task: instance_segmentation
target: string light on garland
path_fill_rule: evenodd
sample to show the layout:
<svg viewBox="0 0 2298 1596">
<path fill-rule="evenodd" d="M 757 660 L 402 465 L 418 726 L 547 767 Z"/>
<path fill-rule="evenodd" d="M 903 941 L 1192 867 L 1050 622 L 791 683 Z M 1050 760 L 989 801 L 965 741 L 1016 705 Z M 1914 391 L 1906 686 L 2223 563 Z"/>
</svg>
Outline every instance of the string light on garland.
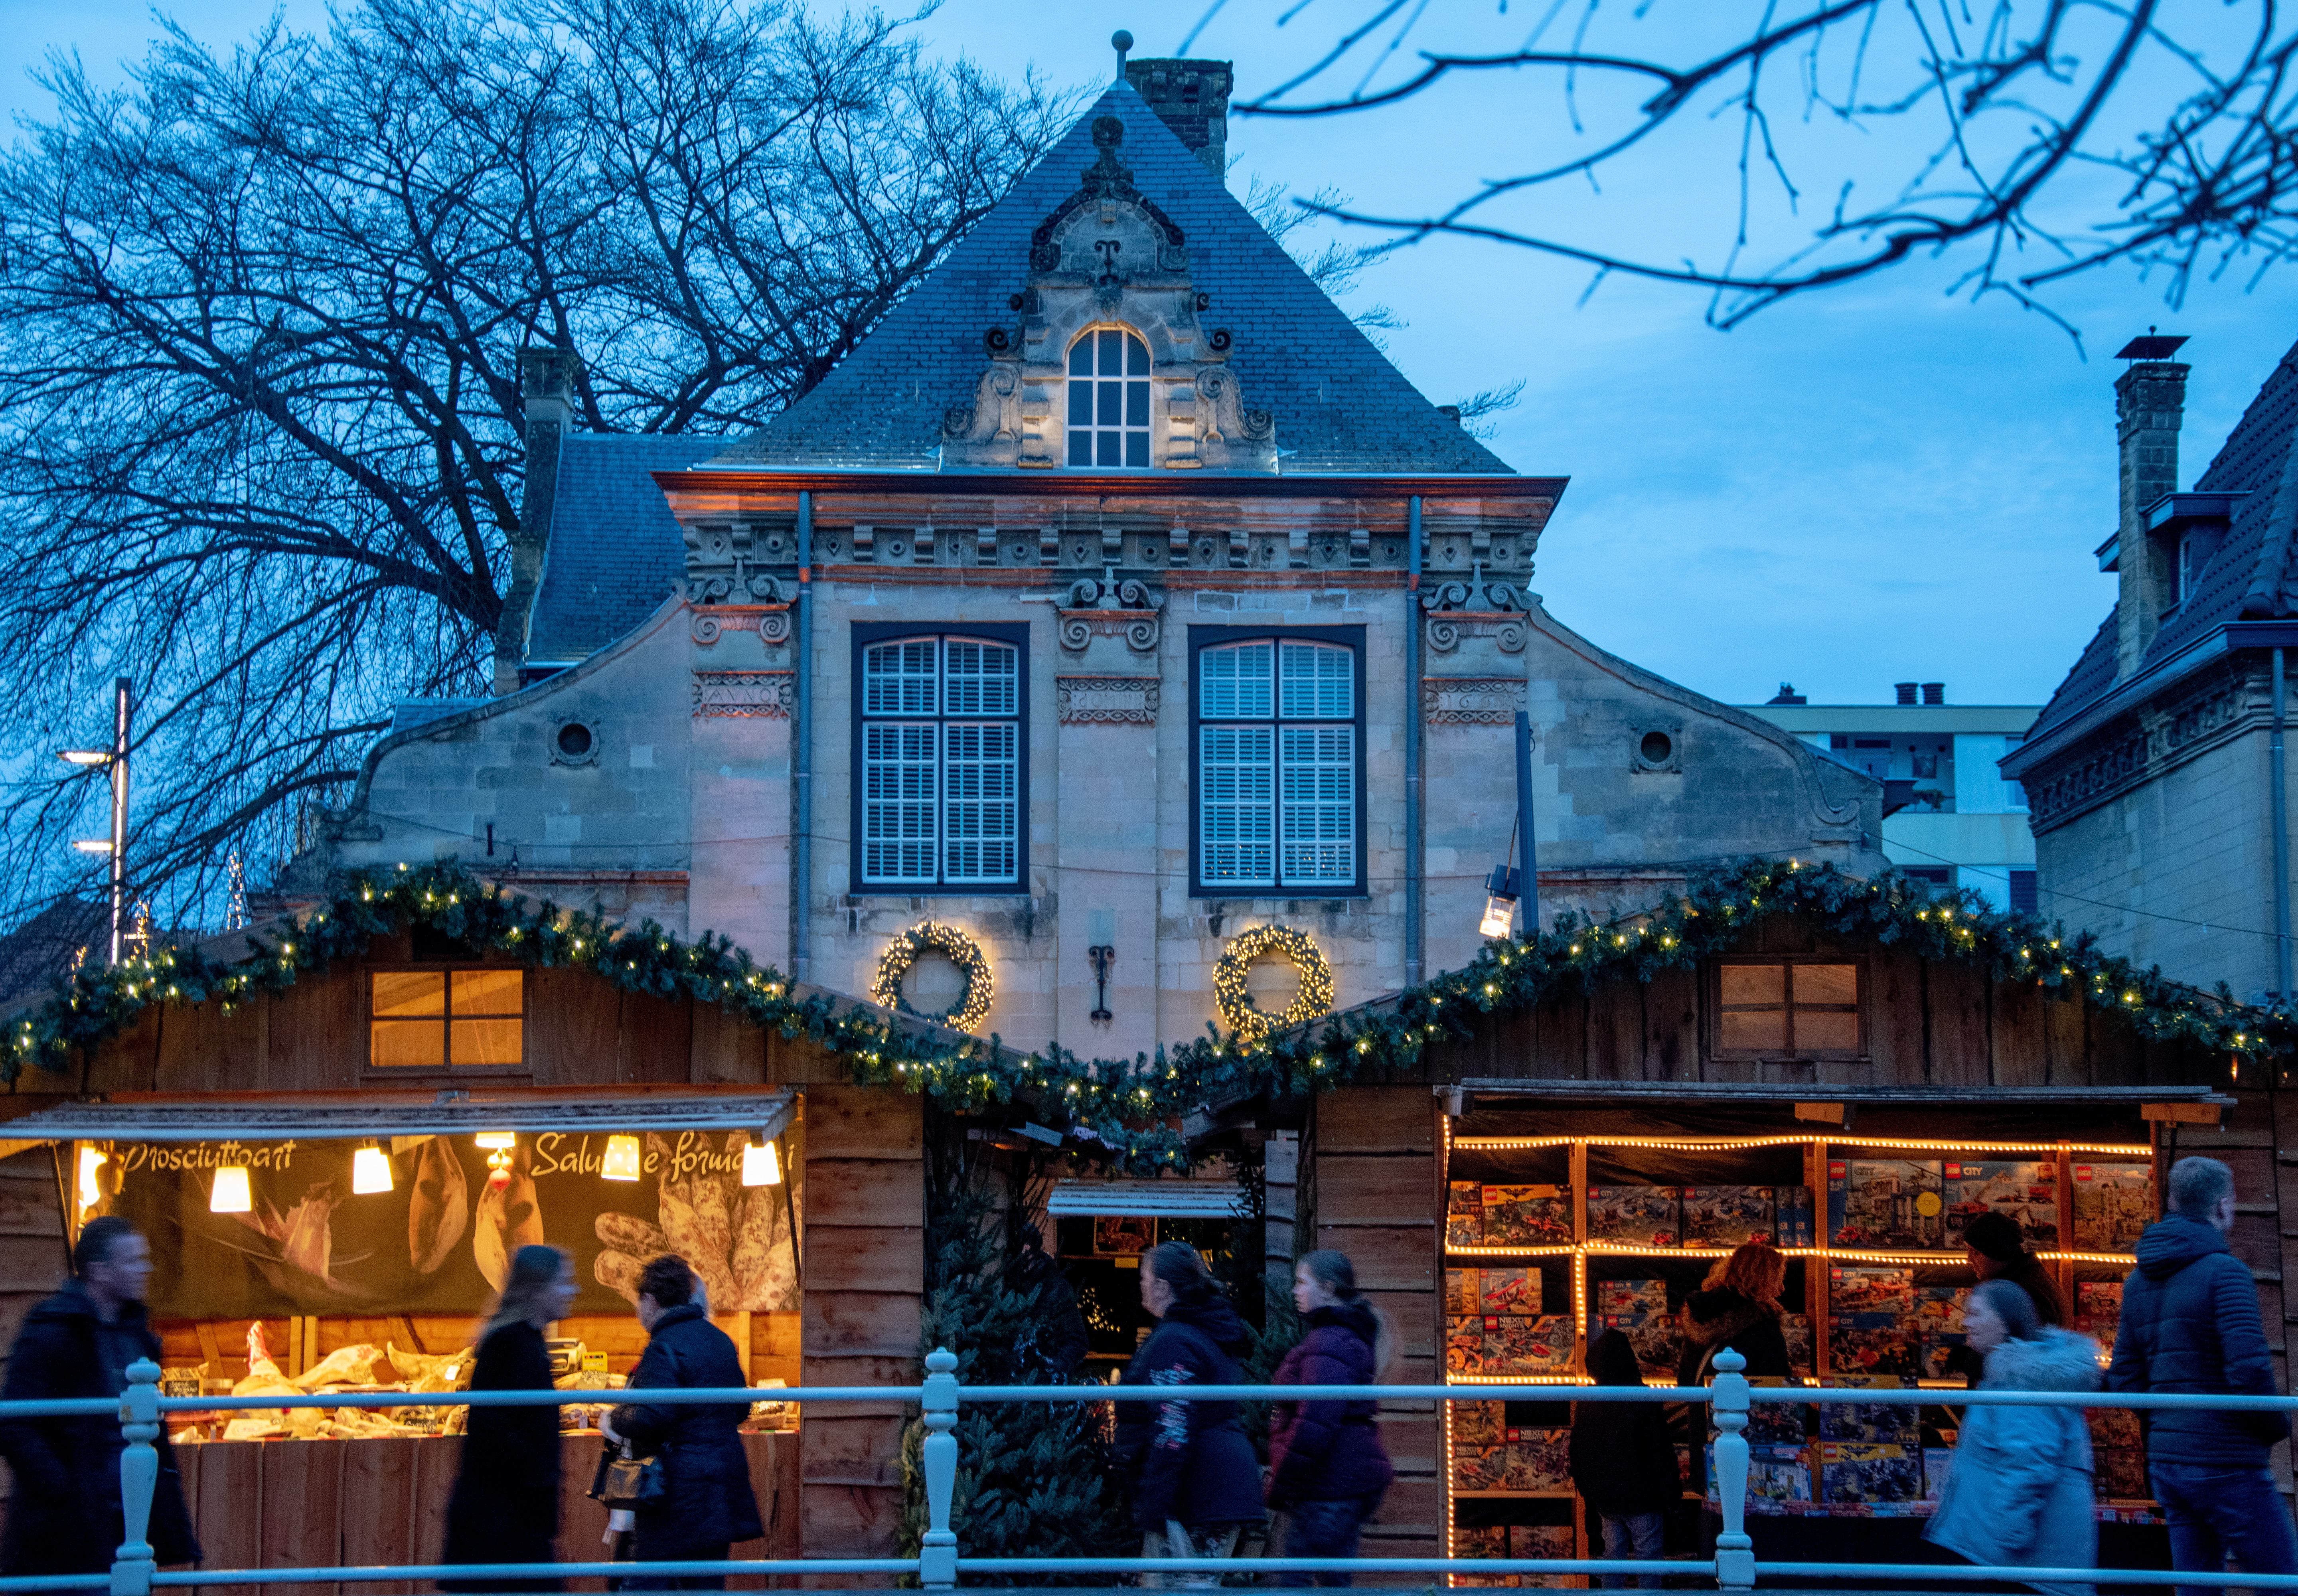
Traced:
<svg viewBox="0 0 2298 1596">
<path fill-rule="evenodd" d="M 988 1015 L 995 992 L 991 963 L 979 944 L 959 928 L 926 922 L 895 937 L 882 955 L 871 988 L 871 997 L 881 1006 L 916 1015 L 935 1024 L 968 1031 L 977 1029 Z M 920 955 L 937 951 L 950 959 L 961 971 L 966 983 L 956 1003 L 941 1013 L 924 1013 L 911 1005 L 902 993 L 902 983 Z"/>
<path fill-rule="evenodd" d="M 1214 972 L 1215 1000 L 1222 1020 L 1246 1043 L 1257 1043 L 1274 1031 L 1290 1030 L 1330 1011 L 1335 992 L 1330 969 L 1315 942 L 1305 933 L 1279 924 L 1250 929 L 1228 943 Z M 1292 1001 L 1279 1015 L 1269 1015 L 1258 1008 L 1247 989 L 1246 977 L 1250 965 L 1269 956 L 1291 962 L 1298 975 L 1298 988 Z"/>
</svg>

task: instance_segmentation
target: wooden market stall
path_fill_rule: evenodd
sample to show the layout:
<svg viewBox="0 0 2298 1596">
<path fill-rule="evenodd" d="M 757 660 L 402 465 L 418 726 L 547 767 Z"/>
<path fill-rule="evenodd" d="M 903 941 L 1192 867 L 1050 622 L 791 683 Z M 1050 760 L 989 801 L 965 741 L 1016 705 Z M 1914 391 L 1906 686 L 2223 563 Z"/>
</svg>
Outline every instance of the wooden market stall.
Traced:
<svg viewBox="0 0 2298 1596">
<path fill-rule="evenodd" d="M 1653 1384 L 1674 1379 L 1674 1311 L 1736 1241 L 1764 1234 L 1789 1253 L 1790 1338 L 1810 1379 L 1961 1383 L 1958 1293 L 1974 1281 L 1960 1241 L 1962 1225 L 1981 1208 L 2013 1213 L 2054 1269 L 2087 1333 L 2112 1341 L 2115 1296 L 2138 1230 L 2157 1215 L 2163 1168 L 2178 1154 L 2204 1151 L 2234 1165 L 2242 1203 L 2233 1245 L 2259 1278 L 2262 1318 L 2278 1354 L 2286 1335 L 2280 1231 L 2298 1220 L 2281 1202 L 2277 1095 L 2236 1089 L 2224 1058 L 2145 1041 L 2108 1000 L 1994 979 L 1982 965 L 1819 932 L 1804 918 L 1779 914 L 1751 924 L 1731 955 L 1652 978 L 1592 980 L 1583 996 L 1476 1018 L 1469 1038 L 1433 1045 L 1419 1068 L 1318 1096 L 1303 1141 L 1302 1202 L 1320 1245 L 1341 1248 L 1407 1333 L 1408 1380 L 1558 1385 L 1555 1404 L 1387 1404 L 1381 1422 L 1400 1478 L 1364 1542 L 1368 1554 L 1587 1555 L 1590 1538 L 1561 1465 L 1570 1385 L 1583 1382 L 1589 1336 L 1613 1327 L 1630 1336 Z M 1954 1433 L 1949 1410 L 1928 1408 L 1915 1432 L 1800 1414 L 1759 1459 L 1758 1552 L 1786 1533 L 1802 1556 L 1872 1559 L 1911 1553 Z M 2165 1551 L 2134 1434 L 2103 1420 L 2100 1517 L 2108 1560 L 2158 1561 Z M 1670 1550 L 1689 1551 L 1699 1531 L 1690 1499 Z"/>
<path fill-rule="evenodd" d="M 715 1004 L 619 990 L 592 972 L 472 955 L 417 928 L 237 1005 L 154 1004 L 60 1072 L 26 1071 L 0 1101 L 0 1242 L 17 1263 L 0 1308 L 7 1333 L 62 1277 L 71 1236 L 98 1211 L 134 1216 L 154 1240 L 153 1311 L 177 1391 L 219 1391 L 271 1378 L 300 1388 L 452 1382 L 509 1250 L 533 1240 L 573 1250 L 584 1291 L 557 1337 L 566 1385 L 620 1379 L 645 1347 L 632 1306 L 635 1268 L 655 1251 L 677 1251 L 696 1266 L 754 1384 L 905 1384 L 915 1381 L 924 1213 L 921 1111 L 914 1095 L 857 1087 L 820 1047 L 753 1027 Z M 459 1444 L 434 1413 L 402 1427 L 328 1410 L 264 1430 L 186 1424 L 185 1476 L 211 1566 L 425 1560 L 435 1555 Z M 766 1536 L 737 1556 L 885 1555 L 894 1545 L 901 1503 L 898 1403 L 822 1409 L 757 1408 L 748 1440 Z M 587 1414 L 569 1411 L 564 1558 L 599 1556 L 604 1511 L 582 1495 L 599 1446 Z"/>
</svg>

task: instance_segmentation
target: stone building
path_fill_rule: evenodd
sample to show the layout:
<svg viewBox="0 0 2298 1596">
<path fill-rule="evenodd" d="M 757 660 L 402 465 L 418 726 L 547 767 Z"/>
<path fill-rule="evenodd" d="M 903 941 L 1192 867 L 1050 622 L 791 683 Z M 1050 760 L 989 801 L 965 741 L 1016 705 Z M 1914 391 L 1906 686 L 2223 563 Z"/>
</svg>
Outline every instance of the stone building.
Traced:
<svg viewBox="0 0 2298 1596">
<path fill-rule="evenodd" d="M 1485 876 L 1511 849 L 1514 715 L 1530 711 L 1543 910 L 1641 908 L 1703 860 L 1762 852 L 1878 869 L 1879 785 L 1774 726 L 1641 670 L 1560 625 L 1529 583 L 1565 478 L 1518 475 L 1414 388 L 1229 194 L 1219 174 L 1228 69 L 1222 62 L 1138 62 L 846 362 L 755 436 L 712 440 L 587 436 L 567 430 L 570 354 L 538 352 L 525 374 L 534 471 L 492 701 L 413 704 L 371 752 L 329 850 L 345 866 L 452 856 L 541 893 L 732 940 L 816 987 L 865 996 L 893 939 L 926 921 L 959 929 L 986 956 L 996 996 L 973 1028 L 1014 1043 L 1128 1057 L 1214 1020 L 1214 967 L 1241 931 L 1281 923 L 1314 941 L 1347 1005 L 1466 961 L 1476 947 Z M 901 994 L 920 1013 L 948 1010 L 963 974 L 928 955 Z M 1257 1001 L 1282 1007 L 1295 975 L 1281 958 L 1253 973 Z"/>
<path fill-rule="evenodd" d="M 2145 336 L 2120 351 L 2132 363 L 2115 384 L 2120 462 L 2120 526 L 2097 551 L 2101 569 L 2119 576 L 2118 602 L 2002 771 L 2029 795 L 2042 911 L 2099 937 L 2109 949 L 2207 987 L 2224 980 L 2243 999 L 2291 990 L 2285 649 L 2298 643 L 2298 575 L 2291 558 L 2298 512 L 2298 348 L 2285 355 L 2191 492 L 2178 492 L 2179 434 L 2189 366 L 2171 359 L 2184 338 Z"/>
</svg>

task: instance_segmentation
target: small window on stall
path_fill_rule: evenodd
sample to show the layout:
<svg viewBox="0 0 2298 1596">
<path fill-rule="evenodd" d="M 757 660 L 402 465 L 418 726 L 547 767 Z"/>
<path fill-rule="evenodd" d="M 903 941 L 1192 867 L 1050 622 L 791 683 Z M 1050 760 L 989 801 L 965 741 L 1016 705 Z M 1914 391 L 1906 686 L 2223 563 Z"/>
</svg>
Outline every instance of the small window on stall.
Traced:
<svg viewBox="0 0 2298 1596">
<path fill-rule="evenodd" d="M 1729 960 L 1714 966 L 1713 1054 L 1726 1058 L 1845 1058 L 1861 1056 L 1864 1051 L 1862 971 L 1857 962 Z"/>
<path fill-rule="evenodd" d="M 370 1067 L 376 1069 L 457 1069 L 517 1067 L 523 1063 L 524 970 L 492 968 L 434 969 L 374 970 L 370 988 Z"/>
</svg>

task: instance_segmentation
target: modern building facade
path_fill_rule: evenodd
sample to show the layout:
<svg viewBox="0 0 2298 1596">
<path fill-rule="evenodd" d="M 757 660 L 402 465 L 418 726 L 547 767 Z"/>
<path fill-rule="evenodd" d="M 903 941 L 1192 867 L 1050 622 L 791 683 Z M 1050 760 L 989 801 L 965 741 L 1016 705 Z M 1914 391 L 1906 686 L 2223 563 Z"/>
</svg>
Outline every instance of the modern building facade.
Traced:
<svg viewBox="0 0 2298 1596">
<path fill-rule="evenodd" d="M 1977 892 L 1997 908 L 2033 912 L 2038 906 L 2034 841 L 2024 789 L 2002 775 L 1998 763 L 2022 742 L 2039 707 L 1949 704 L 1942 683 L 1896 683 L 1894 703 L 1876 705 L 1809 705 L 1785 682 L 1773 701 L 1743 707 L 1884 783 L 1881 851 L 1892 865 L 1911 877 Z"/>
<path fill-rule="evenodd" d="M 2189 366 L 2171 359 L 2184 339 L 2148 336 L 2121 351 L 2132 362 L 2115 383 L 2121 487 L 2120 526 L 2098 550 L 2100 567 L 2119 576 L 2118 601 L 2022 742 L 2005 757 L 2002 772 L 2029 793 L 2045 906 L 2116 951 L 2203 986 L 2226 981 L 2239 997 L 2254 1000 L 2291 991 L 2286 649 L 2298 646 L 2298 574 L 2291 555 L 2298 513 L 2298 348 L 2285 355 L 2191 491 L 2178 492 L 2179 435 Z"/>
</svg>

